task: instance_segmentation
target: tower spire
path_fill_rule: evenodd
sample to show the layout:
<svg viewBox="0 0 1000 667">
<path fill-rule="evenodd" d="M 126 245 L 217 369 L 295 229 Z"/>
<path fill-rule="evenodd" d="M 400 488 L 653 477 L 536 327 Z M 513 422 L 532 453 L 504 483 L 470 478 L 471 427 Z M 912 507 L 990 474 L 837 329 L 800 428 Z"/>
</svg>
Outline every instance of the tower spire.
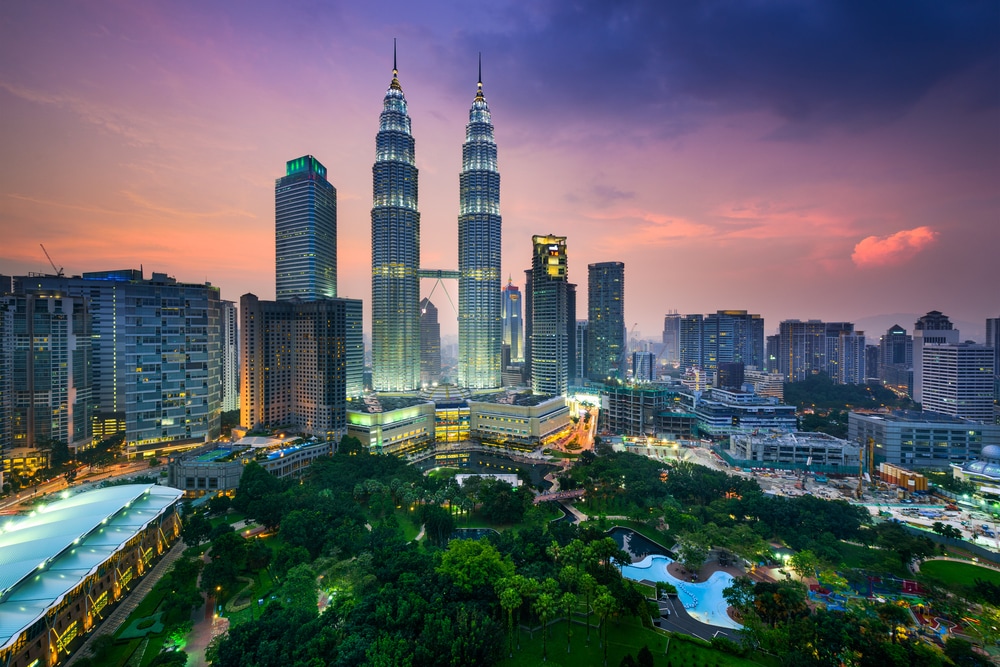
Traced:
<svg viewBox="0 0 1000 667">
<path fill-rule="evenodd" d="M 482 89 L 482 73 L 481 52 L 479 52 L 478 67 L 478 78 L 476 100 L 484 100 Z"/>
<path fill-rule="evenodd" d="M 392 80 L 389 88 L 402 91 L 398 78 L 397 57 L 396 38 L 393 38 L 393 63 Z"/>
</svg>

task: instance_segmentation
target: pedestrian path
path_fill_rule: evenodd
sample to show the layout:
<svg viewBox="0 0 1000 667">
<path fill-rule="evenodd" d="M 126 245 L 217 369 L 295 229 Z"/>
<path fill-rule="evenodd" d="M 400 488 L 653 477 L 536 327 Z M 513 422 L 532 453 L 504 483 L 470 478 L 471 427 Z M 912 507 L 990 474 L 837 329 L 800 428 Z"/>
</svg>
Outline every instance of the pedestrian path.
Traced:
<svg viewBox="0 0 1000 667">
<path fill-rule="evenodd" d="M 114 635 L 129 616 L 169 568 L 183 553 L 186 547 L 183 540 L 178 540 L 175 544 L 159 561 L 153 568 L 151 572 L 142 578 L 138 583 L 118 605 L 109 617 L 103 620 L 80 647 L 71 654 L 64 667 L 70 667 L 79 656 L 88 654 L 91 642 L 97 637 L 103 635 Z"/>
</svg>

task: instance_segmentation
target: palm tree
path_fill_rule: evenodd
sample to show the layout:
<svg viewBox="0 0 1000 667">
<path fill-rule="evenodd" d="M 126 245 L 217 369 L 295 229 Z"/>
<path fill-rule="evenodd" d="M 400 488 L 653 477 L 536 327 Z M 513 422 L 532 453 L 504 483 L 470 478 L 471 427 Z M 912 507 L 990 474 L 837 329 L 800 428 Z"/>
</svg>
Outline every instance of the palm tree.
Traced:
<svg viewBox="0 0 1000 667">
<path fill-rule="evenodd" d="M 608 636 L 607 619 L 610 614 L 614 612 L 617 606 L 617 602 L 613 596 L 602 586 L 598 588 L 602 590 L 594 601 L 595 612 L 601 617 L 599 628 L 599 640 L 603 649 L 604 667 L 607 667 L 607 652 Z"/>
<path fill-rule="evenodd" d="M 547 632 L 548 622 L 556 612 L 558 608 L 556 599 L 549 593 L 540 593 L 534 603 L 534 609 L 542 623 L 543 643 L 543 661 L 547 661 Z"/>
<path fill-rule="evenodd" d="M 596 579 L 590 574 L 586 572 L 580 575 L 579 582 L 580 588 L 584 591 L 586 598 L 586 614 L 587 636 L 587 642 L 589 646 L 590 632 L 589 618 L 591 611 L 591 600 L 598 586 Z"/>
<path fill-rule="evenodd" d="M 508 623 L 508 639 L 509 657 L 513 657 L 513 638 L 514 632 L 513 613 L 515 609 L 519 609 L 522 603 L 521 595 L 515 587 L 513 585 L 503 590 L 500 596 L 500 603 L 502 608 L 507 611 Z"/>
<path fill-rule="evenodd" d="M 567 641 L 567 653 L 571 653 L 571 646 L 570 641 L 572 634 L 571 628 L 572 616 L 572 610 L 576 603 L 576 596 L 570 592 L 565 592 L 560 599 L 561 606 L 565 609 L 566 613 L 567 629 L 566 635 Z"/>
</svg>

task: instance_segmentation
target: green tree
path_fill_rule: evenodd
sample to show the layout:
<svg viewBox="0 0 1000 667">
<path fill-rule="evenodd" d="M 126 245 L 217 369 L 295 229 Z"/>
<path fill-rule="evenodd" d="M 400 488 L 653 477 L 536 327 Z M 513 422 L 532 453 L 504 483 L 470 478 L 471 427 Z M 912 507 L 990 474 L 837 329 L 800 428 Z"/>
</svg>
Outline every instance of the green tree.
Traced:
<svg viewBox="0 0 1000 667">
<path fill-rule="evenodd" d="M 513 586 L 504 589 L 500 595 L 500 603 L 502 608 L 507 612 L 509 657 L 513 657 L 513 645 L 514 627 L 513 616 L 514 610 L 519 608 L 523 602 L 518 590 Z"/>
<path fill-rule="evenodd" d="M 607 656 L 608 618 L 617 608 L 617 603 L 614 597 L 604 587 L 600 587 L 598 594 L 594 601 L 594 608 L 600 619 L 599 630 L 599 641 L 603 649 L 603 665 L 607 667 Z"/>
<path fill-rule="evenodd" d="M 795 573 L 801 578 L 811 577 L 815 576 L 816 569 L 819 565 L 819 561 L 815 554 L 809 550 L 804 550 L 795 554 L 789 558 L 788 564 Z"/>
<path fill-rule="evenodd" d="M 181 537 L 188 546 L 196 547 L 201 543 L 208 539 L 210 533 L 212 528 L 211 524 L 205 516 L 200 512 L 194 512 L 184 517 Z"/>
<path fill-rule="evenodd" d="M 491 587 L 493 582 L 512 575 L 515 571 L 512 562 L 501 555 L 493 545 L 486 541 L 462 540 L 452 540 L 442 557 L 438 572 L 450 578 L 457 588 L 468 594 L 483 588 Z"/>
<path fill-rule="evenodd" d="M 733 579 L 730 585 L 723 590 L 723 595 L 728 604 L 734 608 L 741 616 L 745 616 L 753 610 L 755 596 L 754 583 L 748 576 L 741 576 Z"/>
<path fill-rule="evenodd" d="M 681 546 L 677 553 L 678 559 L 687 571 L 694 573 L 698 572 L 706 560 L 708 553 L 704 546 L 693 541 L 685 540 L 681 540 Z"/>
<path fill-rule="evenodd" d="M 296 566 L 289 570 L 279 589 L 279 599 L 288 607 L 305 611 L 317 612 L 317 594 L 318 588 L 316 575 L 309 565 L 302 564 Z"/>
<path fill-rule="evenodd" d="M 565 592 L 560 598 L 560 606 L 565 610 L 566 616 L 566 623 L 567 653 L 571 653 L 571 646 L 570 642 L 572 634 L 572 612 L 576 602 L 576 596 L 570 592 Z"/>
<path fill-rule="evenodd" d="M 589 646 L 590 638 L 590 628 L 589 619 L 591 612 L 591 600 L 598 586 L 596 579 L 590 573 L 584 572 L 580 575 L 579 586 L 585 595 L 585 606 L 587 634 L 587 643 Z"/>
<path fill-rule="evenodd" d="M 534 610 L 542 624 L 543 656 L 543 661 L 547 661 L 547 637 L 548 623 L 555 614 L 558 608 L 558 603 L 553 595 L 546 592 L 538 595 L 534 602 Z"/>
</svg>

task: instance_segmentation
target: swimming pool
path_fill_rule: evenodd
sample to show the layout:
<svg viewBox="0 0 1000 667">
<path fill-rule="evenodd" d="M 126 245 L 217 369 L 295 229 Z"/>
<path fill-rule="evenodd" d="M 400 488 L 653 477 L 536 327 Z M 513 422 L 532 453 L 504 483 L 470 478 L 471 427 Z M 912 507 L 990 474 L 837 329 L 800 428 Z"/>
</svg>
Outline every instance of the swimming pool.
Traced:
<svg viewBox="0 0 1000 667">
<path fill-rule="evenodd" d="M 676 586 L 678 590 L 678 599 L 690 616 L 704 623 L 728 628 L 741 629 L 741 625 L 732 620 L 727 613 L 728 604 L 723 596 L 722 591 L 732 583 L 734 577 L 724 572 L 713 573 L 706 581 L 694 583 L 682 581 L 669 574 L 667 567 L 673 560 L 667 556 L 651 555 L 631 565 L 622 567 L 622 575 L 629 579 L 667 582 Z"/>
</svg>

